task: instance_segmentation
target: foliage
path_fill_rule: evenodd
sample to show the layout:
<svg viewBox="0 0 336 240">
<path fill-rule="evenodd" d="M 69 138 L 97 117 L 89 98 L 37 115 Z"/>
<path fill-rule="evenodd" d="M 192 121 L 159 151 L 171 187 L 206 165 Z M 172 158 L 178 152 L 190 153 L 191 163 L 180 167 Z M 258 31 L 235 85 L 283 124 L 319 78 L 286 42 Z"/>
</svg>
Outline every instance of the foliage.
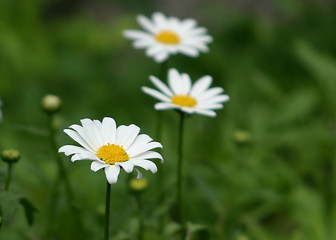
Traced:
<svg viewBox="0 0 336 240">
<path fill-rule="evenodd" d="M 168 65 L 191 75 L 194 80 L 206 74 L 212 75 L 215 84 L 223 87 L 231 99 L 214 119 L 195 115 L 186 120 L 185 157 L 185 197 L 186 213 L 190 222 L 190 239 L 257 240 L 317 240 L 336 239 L 335 138 L 336 47 L 334 27 L 336 23 L 335 5 L 331 3 L 327 6 L 311 2 L 293 1 L 269 2 L 280 13 L 278 18 L 269 18 L 210 1 L 204 8 L 198 7 L 196 13 L 200 25 L 207 27 L 214 40 L 209 53 L 194 59 L 179 55 L 169 60 Z M 106 115 L 116 119 L 118 124 L 136 124 L 146 133 L 155 134 L 156 113 L 153 109 L 153 100 L 141 92 L 141 86 L 150 86 L 148 75 L 159 75 L 159 67 L 141 51 L 132 49 L 130 42 L 121 36 L 122 29 L 136 28 L 135 15 L 142 12 L 148 14 L 148 6 L 154 6 L 150 0 L 132 9 L 132 1 L 114 3 L 106 1 L 66 3 L 62 1 L 37 1 L 2 0 L 0 6 L 0 95 L 4 103 L 3 111 L 4 121 L 0 123 L 0 149 L 15 148 L 20 150 L 22 157 L 14 169 L 11 192 L 0 194 L 2 210 L 2 226 L 0 230 L 0 239 L 74 239 L 81 234 L 89 239 L 102 239 L 103 233 L 105 183 L 103 173 L 90 171 L 88 162 L 71 163 L 68 157 L 64 159 L 83 224 L 82 234 L 67 202 L 64 186 L 57 180 L 57 167 L 48 138 L 48 118 L 39 106 L 44 94 L 52 93 L 61 97 L 63 104 L 57 120 L 57 142 L 60 146 L 70 141 L 61 130 L 85 117 L 101 120 Z M 158 239 L 160 235 L 157 229 L 161 229 L 167 239 L 180 227 L 169 220 L 169 210 L 174 198 L 177 129 L 178 117 L 174 112 L 164 112 L 163 142 L 165 163 L 156 175 L 144 174 L 150 184 L 142 196 L 145 220 L 145 239 Z M 112 186 L 111 233 L 112 239 L 135 239 L 139 226 L 135 199 L 127 189 L 128 177 L 123 172 L 117 184 Z M 27 223 L 17 195 L 29 198 L 24 204 L 30 224 L 34 211 L 35 222 L 31 227 Z M 7 164 L 0 162 L 0 187 L 3 188 Z M 245 141 L 235 138 L 242 129 L 251 136 Z M 52 189 L 55 183 L 59 199 L 53 202 Z M 159 184 L 158 177 L 164 178 L 164 185 Z M 162 189 L 165 193 L 164 200 L 160 199 Z"/>
</svg>

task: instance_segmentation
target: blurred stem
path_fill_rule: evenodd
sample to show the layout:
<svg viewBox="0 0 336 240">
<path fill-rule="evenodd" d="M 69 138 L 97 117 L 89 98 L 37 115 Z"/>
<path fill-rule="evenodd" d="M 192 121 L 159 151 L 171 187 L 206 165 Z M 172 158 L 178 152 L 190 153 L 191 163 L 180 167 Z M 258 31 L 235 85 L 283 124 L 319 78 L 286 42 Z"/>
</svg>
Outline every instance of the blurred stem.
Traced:
<svg viewBox="0 0 336 240">
<path fill-rule="evenodd" d="M 108 240 L 109 238 L 109 226 L 110 210 L 110 197 L 111 185 L 107 180 L 106 196 L 106 200 L 105 213 L 105 219 L 104 236 L 104 240 Z"/>
<path fill-rule="evenodd" d="M 144 228 L 143 213 L 142 204 L 141 195 L 140 193 L 136 193 L 134 194 L 137 205 L 138 210 L 139 224 L 138 238 L 136 239 L 140 240 L 143 240 L 144 238 Z"/>
<path fill-rule="evenodd" d="M 5 186 L 5 191 L 8 191 L 11 180 L 12 170 L 12 163 L 8 163 L 7 176 Z"/>
<path fill-rule="evenodd" d="M 181 112 L 180 113 L 180 118 L 178 134 L 178 156 L 177 177 L 177 211 L 178 215 L 177 216 L 178 222 L 180 223 L 184 226 L 183 205 L 182 187 L 183 185 L 183 131 L 184 127 L 185 113 Z"/>
<path fill-rule="evenodd" d="M 164 61 L 164 62 L 160 64 L 159 73 L 159 77 L 163 80 L 167 75 L 166 76 L 168 69 L 168 60 Z"/>
<path fill-rule="evenodd" d="M 165 180 L 164 182 L 165 174 L 164 169 L 161 164 L 158 164 L 158 184 L 160 191 L 158 199 L 158 203 L 161 204 L 165 202 L 165 196 L 166 198 L 165 191 Z M 161 111 L 157 111 L 156 128 L 155 134 L 156 140 L 157 141 L 161 143 L 162 143 L 163 123 L 164 118 L 163 117 L 163 112 Z M 163 81 L 167 78 L 168 66 L 168 60 L 166 60 L 166 61 L 159 65 L 159 72 L 158 74 L 159 78 Z M 164 215 L 159 221 L 159 230 L 161 233 L 164 227 Z M 162 153 L 162 148 L 158 151 L 161 155 Z"/>
</svg>

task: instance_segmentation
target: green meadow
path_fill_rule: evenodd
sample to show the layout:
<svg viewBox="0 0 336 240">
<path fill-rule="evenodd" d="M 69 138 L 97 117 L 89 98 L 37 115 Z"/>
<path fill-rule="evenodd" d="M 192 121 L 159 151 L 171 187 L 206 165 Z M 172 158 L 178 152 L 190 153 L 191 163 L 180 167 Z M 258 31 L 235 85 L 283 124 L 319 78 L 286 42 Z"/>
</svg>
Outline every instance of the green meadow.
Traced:
<svg viewBox="0 0 336 240">
<path fill-rule="evenodd" d="M 137 124 L 142 132 L 162 143 L 163 164 L 157 159 L 152 161 L 159 167 L 156 174 L 140 169 L 148 184 L 142 192 L 134 192 L 129 183 L 137 174 L 121 171 L 117 183 L 111 185 L 110 240 L 170 240 L 181 237 L 177 232 L 181 227 L 171 217 L 176 195 L 176 176 L 179 115 L 173 110 L 162 111 L 162 125 L 158 126 L 158 115 L 153 105 L 158 101 L 143 93 L 141 86 L 153 87 L 148 76 L 153 75 L 166 82 L 167 74 L 162 72 L 162 66 L 146 56 L 144 50 L 133 49 L 131 41 L 122 36 L 122 31 L 129 29 L 140 29 L 135 17 L 140 14 L 150 17 L 155 10 L 181 19 L 194 18 L 214 38 L 207 52 L 194 59 L 180 54 L 172 56 L 166 61 L 167 66 L 189 74 L 193 82 L 205 75 L 213 76 L 212 86 L 222 87 L 230 98 L 214 117 L 193 114 L 185 119 L 183 154 L 183 197 L 186 222 L 187 240 L 336 240 L 336 5 L 331 1 L 239 1 L 194 1 L 189 4 L 182 1 L 84 1 L 0 0 L 0 97 L 3 103 L 0 127 L 0 150 L 17 149 L 22 157 L 13 166 L 9 190 L 5 191 L 8 164 L 0 160 L 0 240 L 32 240 L 103 239 L 104 227 L 106 178 L 103 170 L 95 172 L 90 170 L 90 161 L 71 162 L 69 158 L 56 150 L 66 144 L 77 144 L 62 131 L 84 118 L 101 120 L 105 117 L 113 117 L 119 125 Z M 62 101 L 62 108 L 51 117 L 41 108 L 41 100 L 47 94 L 57 95 Z M 72 199 L 68 198 L 66 182 L 59 171 L 57 158 L 63 162 L 72 192 Z"/>
</svg>

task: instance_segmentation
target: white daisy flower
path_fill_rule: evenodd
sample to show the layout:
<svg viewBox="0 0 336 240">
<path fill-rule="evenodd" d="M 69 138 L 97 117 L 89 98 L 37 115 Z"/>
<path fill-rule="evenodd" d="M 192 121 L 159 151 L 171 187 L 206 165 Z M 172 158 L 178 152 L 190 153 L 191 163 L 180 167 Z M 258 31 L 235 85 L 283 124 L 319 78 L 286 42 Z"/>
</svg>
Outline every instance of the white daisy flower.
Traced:
<svg viewBox="0 0 336 240">
<path fill-rule="evenodd" d="M 207 44 L 212 42 L 212 37 L 207 34 L 207 29 L 203 27 L 198 27 L 197 22 L 193 19 L 188 19 L 180 20 L 175 17 L 167 17 L 161 13 L 157 12 L 152 15 L 152 20 L 140 14 L 137 18 L 138 23 L 147 31 L 131 30 L 127 30 L 123 32 L 124 36 L 129 39 L 134 40 L 133 45 L 135 48 L 142 49 L 146 49 L 146 56 L 153 57 L 156 62 L 163 62 L 171 55 L 181 53 L 191 57 L 197 57 L 200 52 L 207 52 L 208 50 Z"/>
<path fill-rule="evenodd" d="M 162 148 L 161 144 L 157 142 L 153 142 L 151 138 L 145 134 L 139 134 L 140 128 L 133 124 L 128 126 L 122 125 L 117 128 L 113 118 L 105 117 L 102 122 L 97 120 L 85 119 L 81 120 L 82 126 L 74 124 L 69 127 L 71 129 L 65 129 L 64 132 L 81 145 L 81 147 L 77 146 L 69 145 L 64 146 L 59 149 L 59 152 L 63 152 L 66 156 L 73 155 L 70 161 L 85 160 L 93 160 L 91 166 L 91 170 L 96 172 L 97 171 L 104 168 L 107 181 L 111 184 L 116 183 L 121 167 L 128 173 L 132 172 L 134 168 L 138 173 L 138 178 L 141 178 L 141 173 L 133 167 L 139 166 L 156 174 L 157 168 L 153 162 L 147 159 L 159 159 L 163 160 L 162 156 L 158 153 L 150 150 L 157 148 Z"/>
<path fill-rule="evenodd" d="M 176 109 L 189 114 L 197 113 L 200 114 L 213 117 L 217 115 L 214 110 L 223 108 L 223 103 L 229 101 L 229 96 L 221 93 L 225 90 L 220 87 L 209 88 L 212 82 L 212 77 L 207 75 L 200 78 L 192 85 L 192 83 L 189 75 L 185 73 L 180 73 L 175 69 L 170 69 L 168 72 L 168 86 L 154 76 L 149 77 L 151 81 L 160 91 L 155 90 L 147 87 L 142 87 L 142 90 L 147 94 L 161 101 L 154 106 L 156 110 Z"/>
</svg>

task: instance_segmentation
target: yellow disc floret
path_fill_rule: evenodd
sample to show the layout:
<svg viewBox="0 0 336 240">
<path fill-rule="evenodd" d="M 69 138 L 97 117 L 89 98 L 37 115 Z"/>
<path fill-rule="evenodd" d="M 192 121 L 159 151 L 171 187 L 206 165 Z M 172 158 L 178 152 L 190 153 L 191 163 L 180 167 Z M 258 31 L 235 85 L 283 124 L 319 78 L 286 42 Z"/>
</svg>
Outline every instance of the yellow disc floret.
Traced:
<svg viewBox="0 0 336 240">
<path fill-rule="evenodd" d="M 129 157 L 125 150 L 124 150 L 122 146 L 107 143 L 109 144 L 105 145 L 104 145 L 97 150 L 96 156 L 108 164 L 113 165 L 117 162 L 125 162 L 129 160 Z"/>
<path fill-rule="evenodd" d="M 156 40 L 162 43 L 167 44 L 178 44 L 180 42 L 180 38 L 179 37 L 175 32 L 168 30 L 164 30 L 155 35 Z"/>
<path fill-rule="evenodd" d="M 173 103 L 180 106 L 185 107 L 194 107 L 197 103 L 197 101 L 192 97 L 188 95 L 176 95 L 171 98 L 172 103 Z"/>
</svg>

